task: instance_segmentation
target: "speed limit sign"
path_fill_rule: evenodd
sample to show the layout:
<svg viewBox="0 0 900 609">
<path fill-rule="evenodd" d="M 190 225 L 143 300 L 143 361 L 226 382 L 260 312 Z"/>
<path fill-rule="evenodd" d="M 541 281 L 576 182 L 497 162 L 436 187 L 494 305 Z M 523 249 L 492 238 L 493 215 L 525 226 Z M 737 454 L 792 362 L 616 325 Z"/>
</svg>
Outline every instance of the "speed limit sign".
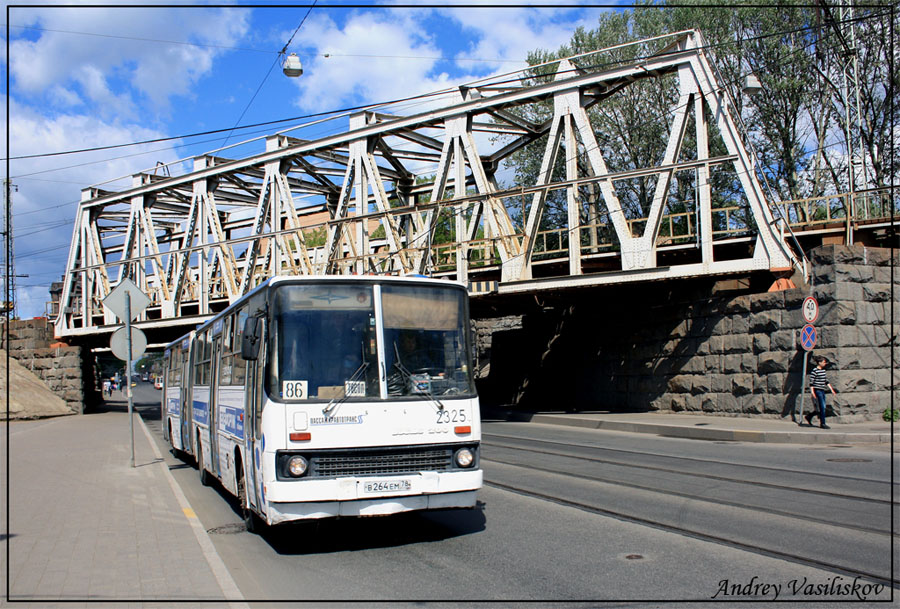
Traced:
<svg viewBox="0 0 900 609">
<path fill-rule="evenodd" d="M 819 306 L 816 298 L 809 296 L 803 300 L 801 311 L 803 318 L 808 324 L 812 324 L 817 320 L 819 313 Z"/>
</svg>

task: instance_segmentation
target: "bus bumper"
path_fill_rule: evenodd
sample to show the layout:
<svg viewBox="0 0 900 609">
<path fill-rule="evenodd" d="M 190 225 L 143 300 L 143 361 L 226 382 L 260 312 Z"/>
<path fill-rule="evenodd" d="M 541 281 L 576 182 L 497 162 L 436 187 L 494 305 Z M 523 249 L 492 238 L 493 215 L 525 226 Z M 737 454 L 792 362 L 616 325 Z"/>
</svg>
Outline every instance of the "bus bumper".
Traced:
<svg viewBox="0 0 900 609">
<path fill-rule="evenodd" d="M 476 506 L 476 492 L 482 485 L 482 470 L 442 474 L 438 489 L 413 495 L 385 494 L 378 496 L 363 496 L 359 490 L 353 493 L 354 498 L 347 497 L 346 489 L 360 489 L 363 484 L 372 479 L 350 478 L 327 481 L 316 481 L 311 484 L 331 486 L 338 483 L 344 492 L 335 493 L 348 498 L 324 500 L 319 492 L 326 489 L 317 489 L 291 482 L 281 484 L 294 484 L 297 491 L 310 491 L 311 500 L 273 501 L 271 497 L 267 504 L 267 520 L 271 525 L 293 520 L 326 518 L 344 516 L 368 516 L 385 515 L 418 510 L 458 508 L 470 508 Z"/>
</svg>

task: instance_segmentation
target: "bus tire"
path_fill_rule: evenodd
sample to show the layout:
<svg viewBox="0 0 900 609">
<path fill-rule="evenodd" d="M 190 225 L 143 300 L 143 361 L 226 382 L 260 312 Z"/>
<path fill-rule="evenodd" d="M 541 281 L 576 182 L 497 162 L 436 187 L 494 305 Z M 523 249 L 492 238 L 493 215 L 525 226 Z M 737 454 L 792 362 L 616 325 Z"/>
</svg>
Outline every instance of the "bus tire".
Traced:
<svg viewBox="0 0 900 609">
<path fill-rule="evenodd" d="M 211 476 L 204 466 L 202 443 L 198 435 L 197 442 L 197 462 L 200 481 L 203 486 L 209 486 L 211 482 Z"/>
<path fill-rule="evenodd" d="M 238 499 L 243 519 L 246 529 L 249 533 L 260 533 L 265 525 L 256 513 L 252 509 L 249 505 L 247 494 L 246 485 L 243 472 L 242 463 L 236 463 L 237 469 L 237 479 Z"/>
</svg>

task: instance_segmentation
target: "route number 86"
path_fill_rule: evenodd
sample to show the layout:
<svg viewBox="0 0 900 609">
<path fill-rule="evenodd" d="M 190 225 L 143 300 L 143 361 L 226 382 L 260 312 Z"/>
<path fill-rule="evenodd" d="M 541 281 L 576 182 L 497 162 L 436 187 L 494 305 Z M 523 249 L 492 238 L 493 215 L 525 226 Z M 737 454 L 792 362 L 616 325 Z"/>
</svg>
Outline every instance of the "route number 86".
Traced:
<svg viewBox="0 0 900 609">
<path fill-rule="evenodd" d="M 283 381 L 282 390 L 283 399 L 292 400 L 307 399 L 307 389 L 308 381 Z"/>
</svg>

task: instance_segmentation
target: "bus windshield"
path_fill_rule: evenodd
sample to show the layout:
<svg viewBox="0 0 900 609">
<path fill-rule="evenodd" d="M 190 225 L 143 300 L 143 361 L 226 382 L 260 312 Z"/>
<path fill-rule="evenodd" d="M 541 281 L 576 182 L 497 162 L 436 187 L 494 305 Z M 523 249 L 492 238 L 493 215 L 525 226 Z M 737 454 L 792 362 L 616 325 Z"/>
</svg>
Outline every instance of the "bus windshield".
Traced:
<svg viewBox="0 0 900 609">
<path fill-rule="evenodd" d="M 274 298 L 269 392 L 271 397 L 283 400 L 319 400 L 468 395 L 475 393 L 468 358 L 465 295 L 460 289 L 410 285 L 383 285 L 380 290 L 383 321 L 383 344 L 376 323 L 375 289 L 370 285 L 326 284 L 287 284 L 276 287 Z M 388 377 L 383 391 L 379 380 L 379 351 L 384 356 L 383 369 Z"/>
</svg>

